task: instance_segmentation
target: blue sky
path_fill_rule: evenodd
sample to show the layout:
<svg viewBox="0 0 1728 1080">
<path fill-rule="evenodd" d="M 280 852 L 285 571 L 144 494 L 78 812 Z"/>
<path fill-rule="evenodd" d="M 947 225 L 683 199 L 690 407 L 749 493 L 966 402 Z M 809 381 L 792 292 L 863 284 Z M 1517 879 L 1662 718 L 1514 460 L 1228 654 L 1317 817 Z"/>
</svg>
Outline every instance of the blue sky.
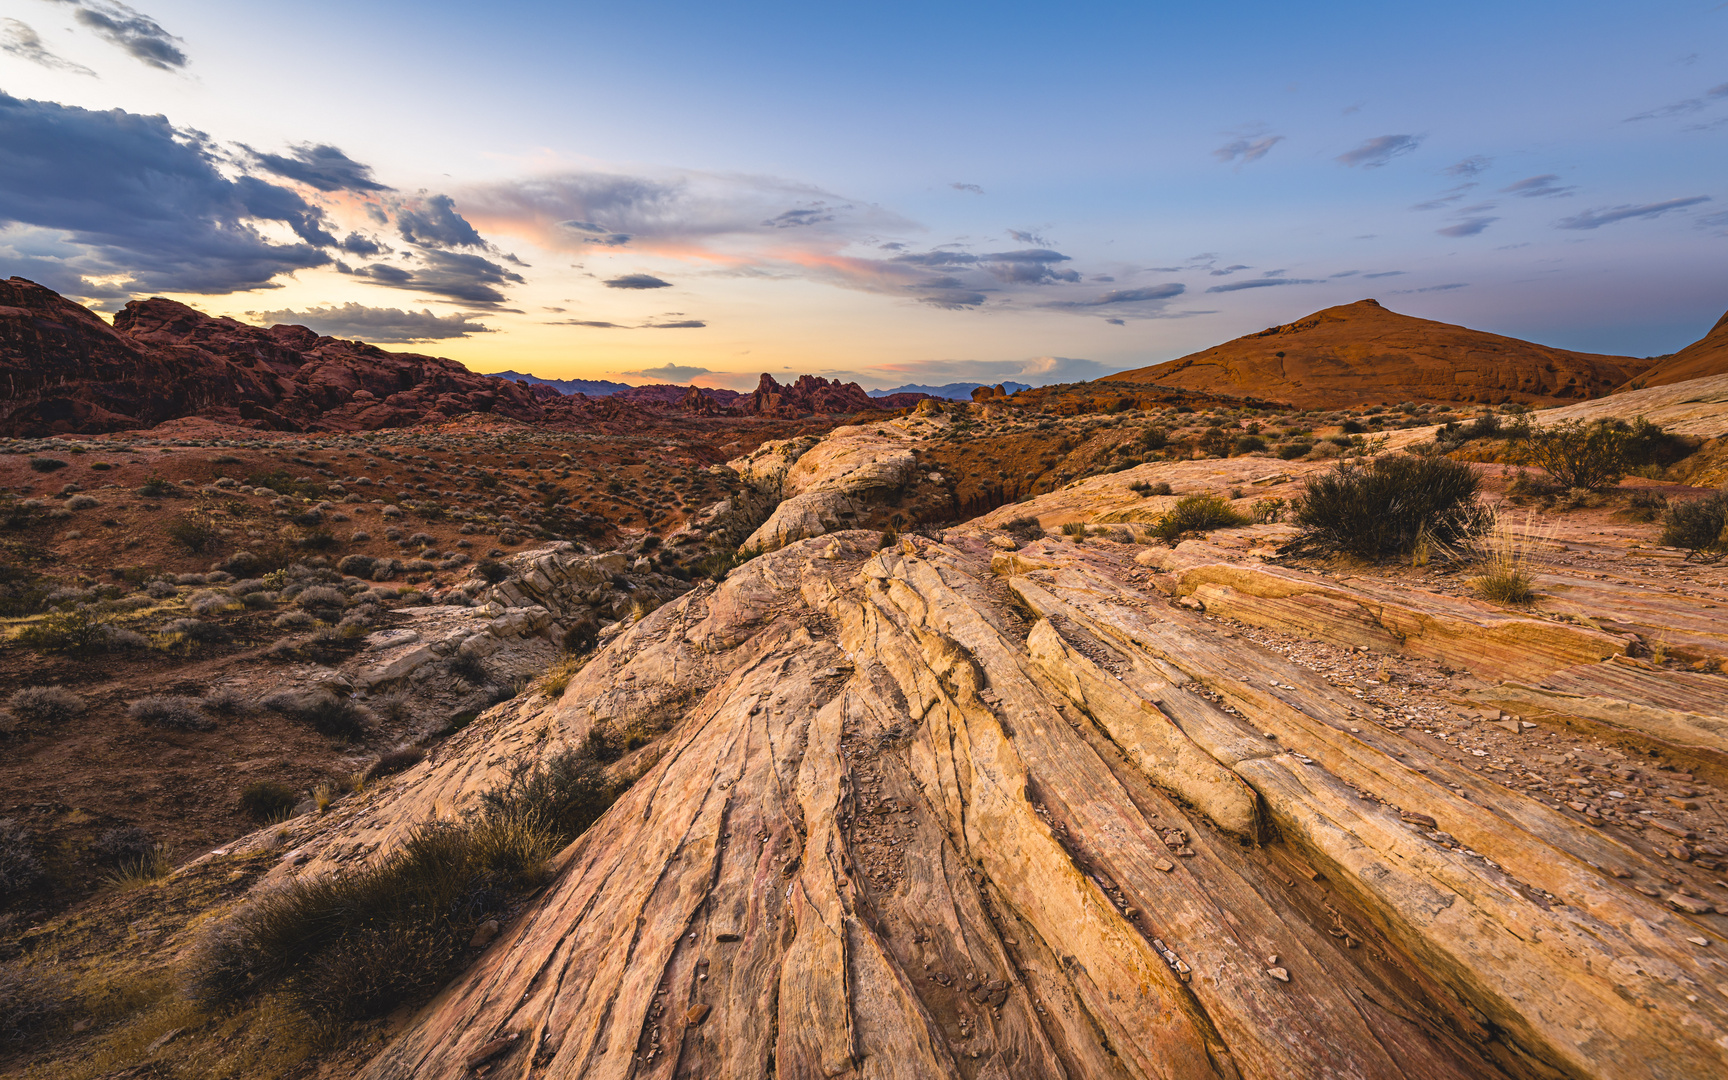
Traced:
<svg viewBox="0 0 1728 1080">
<path fill-rule="evenodd" d="M 281 320 L 454 357 L 480 370 L 745 385 L 759 372 L 836 374 L 875 386 L 957 379 L 1068 379 L 1157 362 L 1336 303 L 1373 296 L 1396 310 L 1584 350 L 1657 355 L 1697 338 L 1728 306 L 1728 3 L 1445 5 L 896 4 L 264 3 L 179 0 L 0 0 L 0 272 L 32 277 L 109 310 L 135 296 L 164 294 L 249 321 Z"/>
</svg>

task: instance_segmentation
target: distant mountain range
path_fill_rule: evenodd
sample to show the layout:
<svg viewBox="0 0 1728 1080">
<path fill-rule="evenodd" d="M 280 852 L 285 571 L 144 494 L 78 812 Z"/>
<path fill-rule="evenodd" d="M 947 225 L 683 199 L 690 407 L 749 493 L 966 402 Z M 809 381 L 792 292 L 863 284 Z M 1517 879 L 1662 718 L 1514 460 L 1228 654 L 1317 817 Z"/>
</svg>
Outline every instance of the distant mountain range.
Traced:
<svg viewBox="0 0 1728 1080">
<path fill-rule="evenodd" d="M 931 385 L 909 384 L 890 389 L 877 389 L 866 392 L 873 398 L 880 398 L 902 393 L 919 393 L 940 398 L 960 400 L 970 400 L 972 392 L 979 387 L 1001 385 L 1010 393 L 1031 388 L 1030 384 L 1014 382 L 992 383 L 970 382 L 958 382 L 941 385 Z"/>
<path fill-rule="evenodd" d="M 511 370 L 487 373 L 488 377 L 500 378 L 537 385 L 549 386 L 565 394 L 582 393 L 591 397 L 606 396 L 622 391 L 634 389 L 632 385 L 613 381 L 574 379 L 565 380 L 544 378 Z"/>
</svg>

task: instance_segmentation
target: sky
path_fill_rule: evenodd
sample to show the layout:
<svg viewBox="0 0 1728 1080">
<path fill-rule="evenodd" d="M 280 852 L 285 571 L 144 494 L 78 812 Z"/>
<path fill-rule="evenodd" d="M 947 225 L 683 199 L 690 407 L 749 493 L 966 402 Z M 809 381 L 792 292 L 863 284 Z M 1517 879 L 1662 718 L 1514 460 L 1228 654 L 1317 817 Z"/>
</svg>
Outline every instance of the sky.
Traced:
<svg viewBox="0 0 1728 1080">
<path fill-rule="evenodd" d="M 23 275 L 106 312 L 157 294 L 251 323 L 300 322 L 327 334 L 451 357 L 478 371 L 750 388 L 759 375 L 823 374 L 876 387 L 955 381 L 1065 382 L 1163 361 L 1333 305 L 1373 297 L 1394 310 L 1587 352 L 1667 354 L 1700 337 L 1728 307 L 1728 2 L 1383 4 L 951 3 L 420 2 L 0 0 L 0 276 Z"/>
</svg>

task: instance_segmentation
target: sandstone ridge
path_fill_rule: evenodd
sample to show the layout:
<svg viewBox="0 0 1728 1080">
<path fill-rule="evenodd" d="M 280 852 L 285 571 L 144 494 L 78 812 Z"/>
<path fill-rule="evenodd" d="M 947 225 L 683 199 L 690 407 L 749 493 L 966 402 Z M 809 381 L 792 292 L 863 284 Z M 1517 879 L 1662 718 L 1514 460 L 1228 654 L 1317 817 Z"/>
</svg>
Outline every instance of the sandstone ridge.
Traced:
<svg viewBox="0 0 1728 1080">
<path fill-rule="evenodd" d="M 1155 384 L 1190 390 L 1266 398 L 1305 408 L 1336 408 L 1401 401 L 1553 404 L 1603 395 L 1641 372 L 1649 362 L 1627 357 L 1579 353 L 1393 312 L 1371 299 L 1322 310 L 1290 324 L 1272 327 L 1173 361 L 1107 376 L 1099 381 Z"/>
</svg>

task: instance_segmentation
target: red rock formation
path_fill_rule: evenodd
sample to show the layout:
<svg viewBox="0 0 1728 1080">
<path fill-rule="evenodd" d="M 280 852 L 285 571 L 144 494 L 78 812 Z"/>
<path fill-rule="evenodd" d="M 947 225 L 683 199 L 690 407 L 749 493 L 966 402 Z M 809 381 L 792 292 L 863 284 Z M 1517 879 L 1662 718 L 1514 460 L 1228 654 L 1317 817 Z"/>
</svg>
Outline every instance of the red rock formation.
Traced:
<svg viewBox="0 0 1728 1080">
<path fill-rule="evenodd" d="M 1322 310 L 1296 322 L 1264 330 L 1167 363 L 1106 376 L 1105 381 L 1151 383 L 1199 391 L 1266 398 L 1308 408 L 1335 408 L 1406 401 L 1551 404 L 1600 396 L 1649 366 L 1637 358 L 1573 352 L 1389 311 L 1372 299 Z"/>
<path fill-rule="evenodd" d="M 790 386 L 783 386 L 767 373 L 762 373 L 757 389 L 744 401 L 739 403 L 748 414 L 792 418 L 811 414 L 828 415 L 875 411 L 883 407 L 877 399 L 873 399 L 856 383 L 841 383 L 810 375 L 802 375 Z"/>
<path fill-rule="evenodd" d="M 100 432 L 152 426 L 168 419 L 192 416 L 274 430 L 373 430 L 488 412 L 530 422 L 585 419 L 593 411 L 588 400 L 476 374 L 454 361 L 411 353 L 392 353 L 360 342 L 324 337 L 300 326 L 253 327 L 228 318 L 213 318 L 180 303 L 160 298 L 129 303 L 109 327 L 99 316 L 35 283 L 15 277 L 0 283 L 0 435 L 19 436 Z M 622 401 L 610 413 L 632 407 Z"/>
<path fill-rule="evenodd" d="M 1666 358 L 1629 381 L 1623 389 L 1629 389 L 1665 385 L 1728 373 L 1728 313 L 1724 315 L 1702 339 Z"/>
</svg>

